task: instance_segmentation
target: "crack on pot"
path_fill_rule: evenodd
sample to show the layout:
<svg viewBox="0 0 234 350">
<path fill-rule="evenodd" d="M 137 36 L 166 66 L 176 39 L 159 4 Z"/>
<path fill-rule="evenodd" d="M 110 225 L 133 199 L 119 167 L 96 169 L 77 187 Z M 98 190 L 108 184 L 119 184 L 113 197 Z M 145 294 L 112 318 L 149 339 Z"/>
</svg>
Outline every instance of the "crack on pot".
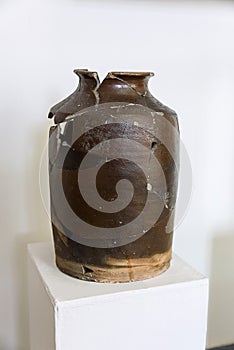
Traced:
<svg viewBox="0 0 234 350">
<path fill-rule="evenodd" d="M 120 81 L 121 82 L 125 84 L 131 89 L 138 95 L 141 97 L 142 97 L 146 96 L 147 92 L 147 88 L 146 91 L 143 93 L 142 93 L 135 88 L 134 86 L 124 79 L 123 79 L 116 75 L 118 74 L 122 74 L 120 73 L 110 72 L 104 80 L 107 78 L 115 79 Z M 152 75 L 153 77 L 153 73 L 149 73 L 148 80 Z M 125 73 L 126 75 L 130 73 Z"/>
<path fill-rule="evenodd" d="M 94 272 L 93 270 L 85 266 L 81 266 L 83 267 L 83 270 L 84 274 L 90 274 Z"/>
<path fill-rule="evenodd" d="M 154 152 L 157 148 L 157 143 L 158 142 L 154 141 L 151 143 L 151 152 Z"/>
</svg>

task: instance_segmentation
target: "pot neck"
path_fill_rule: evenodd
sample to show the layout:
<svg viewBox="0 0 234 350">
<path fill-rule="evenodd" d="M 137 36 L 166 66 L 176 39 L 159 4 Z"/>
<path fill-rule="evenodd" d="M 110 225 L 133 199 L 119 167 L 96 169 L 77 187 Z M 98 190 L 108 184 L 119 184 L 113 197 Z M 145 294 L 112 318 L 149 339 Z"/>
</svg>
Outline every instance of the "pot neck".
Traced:
<svg viewBox="0 0 234 350">
<path fill-rule="evenodd" d="M 81 89 L 85 87 L 87 87 L 92 90 L 95 90 L 98 86 L 100 82 L 99 83 L 99 78 L 97 72 L 90 71 L 86 69 L 75 69 L 74 72 L 77 76 L 79 76 L 80 81 L 79 84 L 79 89 Z"/>
<path fill-rule="evenodd" d="M 148 92 L 148 82 L 149 80 L 154 74 L 150 72 L 110 72 L 104 80 L 103 83 L 104 85 L 107 80 L 109 84 L 112 80 L 112 84 L 116 86 L 118 89 L 118 86 L 122 88 L 124 84 L 125 85 L 126 85 L 134 90 L 139 94 L 143 96 Z"/>
</svg>

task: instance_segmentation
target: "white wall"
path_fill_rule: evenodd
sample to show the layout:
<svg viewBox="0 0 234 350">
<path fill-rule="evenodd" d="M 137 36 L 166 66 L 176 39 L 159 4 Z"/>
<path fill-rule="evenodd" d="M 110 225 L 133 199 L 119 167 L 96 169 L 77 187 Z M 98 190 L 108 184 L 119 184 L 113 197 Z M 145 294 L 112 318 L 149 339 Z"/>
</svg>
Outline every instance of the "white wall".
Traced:
<svg viewBox="0 0 234 350">
<path fill-rule="evenodd" d="M 113 1 L 43 0 L 1 0 L 0 5 L 0 40 L 1 44 L 0 67 L 1 71 L 0 80 L 1 101 L 0 105 L 1 127 L 1 202 L 0 206 L 1 220 L 0 269 L 1 276 L 0 293 L 0 350 L 28 350 L 25 252 L 26 242 L 50 240 L 51 234 L 49 222 L 41 201 L 38 178 L 40 157 L 45 144 L 50 123 L 47 119 L 48 107 L 75 88 L 77 81 L 71 70 L 78 67 L 85 67 L 99 71 L 102 78 L 109 70 L 153 70 L 157 76 L 151 80 L 151 89 L 155 96 L 175 109 L 179 113 L 182 136 L 190 156 L 193 169 L 193 197 L 187 216 L 176 232 L 174 249 L 184 258 L 202 272 L 211 277 L 211 289 L 208 346 L 234 342 L 234 256 L 233 252 L 234 244 L 234 142 L 233 138 L 234 122 L 234 102 L 233 98 L 234 80 L 234 4 L 223 1 L 217 2 L 194 2 L 121 1 L 117 3 Z"/>
</svg>

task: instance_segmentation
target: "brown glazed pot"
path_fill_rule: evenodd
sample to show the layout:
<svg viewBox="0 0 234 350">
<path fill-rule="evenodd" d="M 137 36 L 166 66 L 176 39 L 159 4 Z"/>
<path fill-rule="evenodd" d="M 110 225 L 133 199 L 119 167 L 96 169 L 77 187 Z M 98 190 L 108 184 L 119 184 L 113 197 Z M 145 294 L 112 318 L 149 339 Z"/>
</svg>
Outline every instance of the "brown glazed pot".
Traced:
<svg viewBox="0 0 234 350">
<path fill-rule="evenodd" d="M 160 274 L 170 266 L 175 207 L 177 191 L 179 160 L 179 131 L 176 113 L 155 99 L 148 90 L 148 81 L 153 73 L 111 72 L 100 85 L 97 73 L 86 70 L 74 70 L 80 79 L 78 87 L 73 94 L 50 109 L 49 118 L 54 117 L 55 125 L 50 128 L 49 149 L 49 164 L 51 207 L 51 217 L 55 247 L 56 263 L 59 269 L 65 273 L 83 280 L 101 282 L 126 282 L 146 279 Z"/>
</svg>

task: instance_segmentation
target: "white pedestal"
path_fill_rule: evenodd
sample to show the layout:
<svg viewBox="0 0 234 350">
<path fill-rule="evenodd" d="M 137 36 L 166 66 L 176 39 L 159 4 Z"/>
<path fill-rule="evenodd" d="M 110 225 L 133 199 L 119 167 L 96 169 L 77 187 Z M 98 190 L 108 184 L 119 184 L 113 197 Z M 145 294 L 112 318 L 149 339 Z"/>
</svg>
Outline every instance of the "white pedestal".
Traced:
<svg viewBox="0 0 234 350">
<path fill-rule="evenodd" d="M 31 350 L 152 350 L 205 350 L 208 296 L 208 280 L 189 266 L 178 257 L 174 255 L 171 267 L 168 271 L 155 278 L 139 282 L 119 284 L 105 284 L 81 281 L 68 276 L 59 271 L 55 265 L 52 245 L 48 243 L 35 243 L 29 245 L 28 250 L 30 322 L 30 332 Z"/>
</svg>

